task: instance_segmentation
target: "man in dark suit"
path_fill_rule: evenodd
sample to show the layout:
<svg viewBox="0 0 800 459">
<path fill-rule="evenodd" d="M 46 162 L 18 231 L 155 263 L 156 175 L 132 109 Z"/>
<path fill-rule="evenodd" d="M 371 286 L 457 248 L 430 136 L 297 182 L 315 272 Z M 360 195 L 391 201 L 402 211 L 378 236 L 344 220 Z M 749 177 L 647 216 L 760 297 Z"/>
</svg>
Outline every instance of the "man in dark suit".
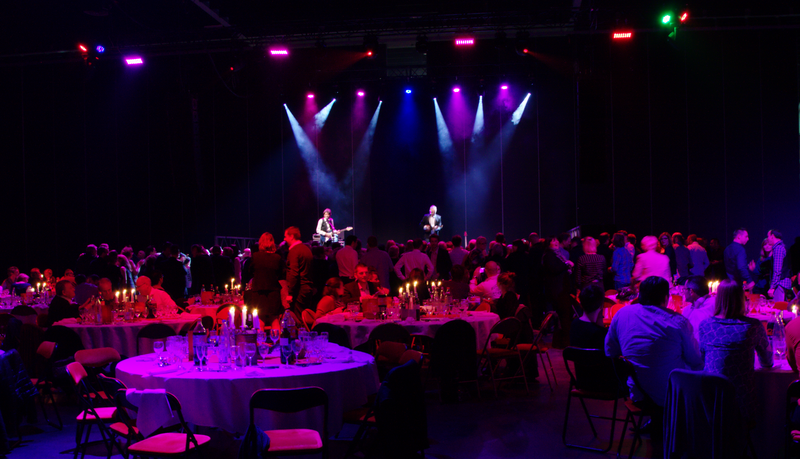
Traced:
<svg viewBox="0 0 800 459">
<path fill-rule="evenodd" d="M 211 260 L 214 277 L 214 281 L 213 283 L 220 292 L 224 291 L 224 285 L 229 284 L 234 276 L 233 264 L 230 258 L 221 255 L 222 250 L 220 246 L 215 245 L 211 249 Z"/>
<path fill-rule="evenodd" d="M 445 246 L 440 245 L 439 234 L 432 234 L 430 237 L 430 244 L 427 253 L 434 267 L 434 269 L 437 275 L 432 279 L 449 280 L 450 278 L 450 273 L 452 266 L 452 261 Z"/>
<path fill-rule="evenodd" d="M 288 293 L 286 301 L 297 319 L 301 318 L 303 310 L 312 307 L 311 302 L 314 292 L 312 273 L 312 254 L 310 248 L 302 243 L 300 230 L 296 227 L 290 227 L 285 230 L 284 240 L 289 247 L 286 266 L 286 278 Z"/>
<path fill-rule="evenodd" d="M 89 264 L 88 272 L 83 274 L 95 274 L 101 277 L 105 277 L 107 273 L 108 257 L 108 249 L 104 247 L 97 248 L 97 257 L 92 260 Z"/>
<path fill-rule="evenodd" d="M 186 271 L 182 262 L 178 261 L 178 257 L 180 254 L 180 247 L 176 244 L 172 244 L 170 251 L 170 255 L 163 265 L 163 282 L 162 287 L 176 303 L 180 303 L 184 299 L 186 292 Z"/>
<path fill-rule="evenodd" d="M 214 281 L 214 273 L 211 258 L 200 244 L 194 244 L 191 248 L 191 267 L 192 285 L 190 294 L 194 295 L 200 293 L 203 287 L 210 288 Z"/>
<path fill-rule="evenodd" d="M 77 274 L 83 274 L 87 276 L 90 274 L 90 268 L 91 262 L 97 258 L 97 247 L 93 244 L 89 244 L 86 249 L 85 253 L 81 254 L 76 263 L 74 272 Z"/>
<path fill-rule="evenodd" d="M 84 304 L 80 305 L 71 302 L 75 295 L 75 286 L 73 282 L 69 280 L 61 280 L 56 285 L 56 295 L 49 305 L 48 316 L 48 327 L 59 321 L 66 318 L 76 318 L 80 317 L 80 308 L 89 307 L 94 298 L 89 298 Z"/>
<path fill-rule="evenodd" d="M 369 269 L 364 263 L 358 263 L 355 270 L 355 281 L 349 284 L 345 285 L 342 300 L 345 303 L 356 301 L 359 301 L 363 298 L 373 298 L 377 292 L 377 286 L 369 281 Z"/>
<path fill-rule="evenodd" d="M 431 235 L 438 235 L 443 226 L 441 216 L 437 214 L 437 207 L 433 204 L 429 210 L 429 214 L 424 215 L 420 223 L 420 226 L 424 233 L 424 240 L 428 242 Z"/>
</svg>

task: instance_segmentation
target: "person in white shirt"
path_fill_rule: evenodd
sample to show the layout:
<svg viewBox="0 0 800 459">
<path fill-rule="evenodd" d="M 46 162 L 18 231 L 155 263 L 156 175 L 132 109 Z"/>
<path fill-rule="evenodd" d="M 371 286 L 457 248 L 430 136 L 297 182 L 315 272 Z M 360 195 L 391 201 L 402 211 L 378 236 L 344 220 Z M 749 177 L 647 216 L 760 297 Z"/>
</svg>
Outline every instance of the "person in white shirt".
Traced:
<svg viewBox="0 0 800 459">
<path fill-rule="evenodd" d="M 699 343 L 699 327 L 701 322 L 714 315 L 715 307 L 715 299 L 709 295 L 709 289 L 704 277 L 700 276 L 693 276 L 688 278 L 685 284 L 684 301 L 686 303 L 683 308 L 681 314 L 690 321 L 693 328 L 693 336 Z"/>
<path fill-rule="evenodd" d="M 651 435 L 654 452 L 663 451 L 663 411 L 670 372 L 675 369 L 687 369 L 698 371 L 703 369 L 704 362 L 697 343 L 692 334 L 692 328 L 688 319 L 666 308 L 669 297 L 669 282 L 658 276 L 647 277 L 639 286 L 639 303 L 626 306 L 620 309 L 612 320 L 605 341 L 605 354 L 612 358 L 623 356 L 634 366 L 639 385 L 644 393 L 639 392 L 631 380 L 628 381 L 632 401 L 639 406 L 645 407 L 653 413 Z"/>
<path fill-rule="evenodd" d="M 483 298 L 491 298 L 493 301 L 498 299 L 503 295 L 497 284 L 497 281 L 500 270 L 498 264 L 492 261 L 486 263 L 484 270 L 487 277 L 484 281 L 478 284 L 477 281 L 477 276 L 472 279 L 470 283 L 470 293 Z"/>
<path fill-rule="evenodd" d="M 355 268 L 359 261 L 359 257 L 358 253 L 355 249 L 358 244 L 358 240 L 355 235 L 351 235 L 346 238 L 344 247 L 336 252 L 335 258 L 339 269 L 339 275 L 345 284 L 352 282 L 355 278 Z"/>
<path fill-rule="evenodd" d="M 461 236 L 455 235 L 451 240 L 454 248 L 450 252 L 450 256 L 452 265 L 459 265 L 463 264 L 464 259 L 470 253 L 462 247 L 462 240 Z"/>
<path fill-rule="evenodd" d="M 423 243 L 421 239 L 415 239 L 413 242 L 413 250 L 409 252 L 404 253 L 394 266 L 394 271 L 401 280 L 405 280 L 407 276 L 406 275 L 416 268 L 420 269 L 425 273 L 426 279 L 430 279 L 434 272 L 434 268 L 428 256 L 420 251 Z M 402 270 L 404 268 L 406 274 L 404 274 Z"/>
<path fill-rule="evenodd" d="M 136 283 L 137 292 L 143 297 L 150 296 L 151 298 L 151 302 L 157 306 L 176 306 L 176 303 L 172 299 L 167 292 L 162 289 L 161 285 L 163 278 L 159 271 L 155 271 L 152 275 L 156 281 L 156 285 L 152 285 L 151 280 L 148 276 L 139 276 Z"/>
<path fill-rule="evenodd" d="M 658 239 L 654 236 L 645 236 L 640 243 L 644 252 L 638 255 L 632 274 L 632 278 L 636 280 L 642 281 L 651 276 L 658 276 L 670 282 L 672 277 L 669 262 L 669 257 L 659 253 L 656 250 L 658 246 Z"/>
<path fill-rule="evenodd" d="M 690 270 L 690 273 L 695 276 L 704 276 L 706 270 L 710 264 L 707 252 L 697 241 L 697 235 L 692 234 L 687 237 L 688 248 L 690 252 L 691 261 L 693 266 Z"/>
</svg>

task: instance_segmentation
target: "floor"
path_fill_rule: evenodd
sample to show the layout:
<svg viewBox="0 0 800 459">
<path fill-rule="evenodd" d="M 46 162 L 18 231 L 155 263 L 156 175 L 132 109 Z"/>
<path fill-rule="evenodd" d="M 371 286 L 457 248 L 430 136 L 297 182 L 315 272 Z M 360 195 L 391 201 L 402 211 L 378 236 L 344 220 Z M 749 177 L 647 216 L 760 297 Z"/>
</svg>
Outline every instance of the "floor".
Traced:
<svg viewBox="0 0 800 459">
<path fill-rule="evenodd" d="M 594 458 L 615 456 L 621 425 L 617 424 L 614 447 L 606 455 L 564 447 L 561 438 L 567 396 L 568 378 L 559 350 L 549 350 L 558 382 L 552 393 L 541 368 L 539 379 L 531 381 L 529 394 L 522 384 L 504 387 L 496 400 L 490 383 L 483 385 L 480 399 L 474 387 L 462 391 L 460 403 L 442 404 L 437 393 L 433 384 L 426 395 L 430 444 L 425 456 L 440 459 L 505 458 Z M 62 418 L 68 421 L 61 432 L 40 421 L 34 425 L 27 425 L 25 440 L 30 440 L 10 453 L 9 458 L 64 458 L 69 456 L 60 452 L 74 447 L 76 406 L 61 406 Z M 595 446 L 602 445 L 601 439 L 608 439 L 610 421 L 595 420 L 599 440 L 594 438 L 578 403 L 573 403 L 570 419 L 569 433 L 571 442 L 590 442 Z M 224 432 L 213 431 L 211 444 L 204 457 L 236 457 L 239 441 Z M 347 425 L 337 438 L 330 442 L 330 458 L 335 459 L 342 458 L 355 429 Z M 590 412 L 610 413 L 612 405 L 608 402 L 587 403 Z M 105 449 L 99 444 L 89 450 L 87 457 L 106 457 Z M 636 457 L 650 457 L 649 441 L 645 440 L 644 446 L 638 448 Z M 628 431 L 623 449 L 626 456 L 633 436 Z M 624 417 L 624 407 L 620 406 L 619 417 Z M 96 430 L 91 438 L 100 438 Z M 123 457 L 118 454 L 111 457 L 119 458 Z"/>
</svg>

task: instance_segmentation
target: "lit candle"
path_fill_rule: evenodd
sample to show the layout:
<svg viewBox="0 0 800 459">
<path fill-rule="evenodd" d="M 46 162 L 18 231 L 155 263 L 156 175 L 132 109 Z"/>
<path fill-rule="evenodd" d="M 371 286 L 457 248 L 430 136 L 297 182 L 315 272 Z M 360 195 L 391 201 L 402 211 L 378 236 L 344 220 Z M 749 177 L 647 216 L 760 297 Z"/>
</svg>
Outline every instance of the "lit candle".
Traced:
<svg viewBox="0 0 800 459">
<path fill-rule="evenodd" d="M 131 302 L 135 302 L 135 291 L 136 293 L 135 289 L 131 289 Z"/>
<path fill-rule="evenodd" d="M 37 283 L 37 292 L 40 293 L 41 293 L 41 283 Z"/>
<path fill-rule="evenodd" d="M 122 301 L 125 302 L 127 301 L 127 289 L 124 289 L 122 295 Z"/>
<path fill-rule="evenodd" d="M 708 284 L 709 293 L 713 293 L 713 281 L 709 281 Z"/>
<path fill-rule="evenodd" d="M 415 294 L 416 296 L 417 292 L 417 287 L 418 281 L 414 281 L 413 286 L 414 286 Z"/>
<path fill-rule="evenodd" d="M 258 310 L 254 309 L 252 313 L 253 315 L 253 328 L 260 331 L 261 327 L 260 320 L 258 314 Z"/>
<path fill-rule="evenodd" d="M 230 283 L 232 290 L 235 286 L 235 278 L 231 278 L 231 283 Z"/>
<path fill-rule="evenodd" d="M 243 308 L 242 320 L 241 327 L 243 330 L 246 329 L 247 310 L 248 310 L 247 306 L 245 305 Z"/>
<path fill-rule="evenodd" d="M 403 288 L 402 285 L 399 289 L 399 296 L 402 296 L 403 292 Z"/>
<path fill-rule="evenodd" d="M 119 302 L 119 299 L 120 293 L 121 292 L 117 291 L 115 293 L 116 302 Z"/>
<path fill-rule="evenodd" d="M 229 284 L 225 284 L 225 291 L 228 292 L 229 292 L 228 285 Z"/>
<path fill-rule="evenodd" d="M 437 286 L 439 286 L 440 288 L 441 284 L 441 280 L 439 280 Z"/>
<path fill-rule="evenodd" d="M 229 309 L 229 324 L 232 330 L 234 328 L 235 308 L 236 307 L 232 306 Z"/>
</svg>

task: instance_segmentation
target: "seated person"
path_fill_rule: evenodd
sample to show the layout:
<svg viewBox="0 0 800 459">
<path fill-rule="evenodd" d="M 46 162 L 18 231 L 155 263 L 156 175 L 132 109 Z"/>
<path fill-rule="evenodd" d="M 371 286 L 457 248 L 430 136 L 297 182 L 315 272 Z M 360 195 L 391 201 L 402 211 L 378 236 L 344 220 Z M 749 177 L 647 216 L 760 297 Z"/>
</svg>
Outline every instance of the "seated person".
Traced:
<svg viewBox="0 0 800 459">
<path fill-rule="evenodd" d="M 715 307 L 715 299 L 709 295 L 709 289 L 704 277 L 700 276 L 692 276 L 687 279 L 685 285 L 684 300 L 686 304 L 682 310 L 681 314 L 689 320 L 693 328 L 693 336 L 699 343 L 699 332 L 700 324 L 705 320 L 713 316 Z"/>
<path fill-rule="evenodd" d="M 510 317 L 514 317 L 519 306 L 519 299 L 515 291 L 515 273 L 501 273 L 497 278 L 497 285 L 500 290 L 502 295 L 495 303 L 495 312 L 499 315 L 501 320 Z"/>
<path fill-rule="evenodd" d="M 12 286 L 13 290 L 16 295 L 22 295 L 26 293 L 28 288 L 32 286 L 29 282 L 29 276 L 23 273 L 21 273 L 16 276 L 16 280 Z"/>
<path fill-rule="evenodd" d="M 580 303 L 584 313 L 578 320 L 573 320 L 570 332 L 570 345 L 574 347 L 589 349 L 604 349 L 605 338 L 608 330 L 604 327 L 597 324 L 599 317 L 603 310 L 605 295 L 603 288 L 599 283 L 592 283 L 582 289 L 580 293 Z"/>
<path fill-rule="evenodd" d="M 71 302 L 75 296 L 75 286 L 70 280 L 60 280 L 56 285 L 56 295 L 49 304 L 48 317 L 48 327 L 63 319 L 70 318 L 80 318 L 80 309 L 90 307 L 94 298 L 87 299 L 83 304 L 79 305 Z"/>
<path fill-rule="evenodd" d="M 74 301 L 79 304 L 81 304 L 90 298 L 93 299 L 99 295 L 99 291 L 97 285 L 96 285 L 99 280 L 99 276 L 93 274 L 88 277 L 82 274 L 77 274 L 76 279 L 75 296 Z"/>
<path fill-rule="evenodd" d="M 470 293 L 483 298 L 487 298 L 492 300 L 496 300 L 500 298 L 502 293 L 497 285 L 497 280 L 500 270 L 499 266 L 494 261 L 490 261 L 485 264 L 484 272 L 486 276 L 485 280 L 479 283 L 477 281 L 477 276 L 470 282 Z"/>
<path fill-rule="evenodd" d="M 454 300 L 461 300 L 466 299 L 469 295 L 470 286 L 467 272 L 463 265 L 459 264 L 454 264 L 450 271 L 452 280 L 442 281 L 442 287 L 450 290 Z"/>
<path fill-rule="evenodd" d="M 176 304 L 169 295 L 161 286 L 163 281 L 163 277 L 159 271 L 154 271 L 152 274 L 152 279 L 146 276 L 139 276 L 136 283 L 136 288 L 140 295 L 145 297 L 150 296 L 151 300 L 151 303 L 157 306 L 164 306 L 173 307 L 177 306 Z"/>
<path fill-rule="evenodd" d="M 339 277 L 331 277 L 325 284 L 323 291 L 323 295 L 316 308 L 315 317 L 318 319 L 328 314 L 340 312 L 344 309 L 345 304 L 341 300 L 341 299 L 345 292 L 344 285 Z"/>
<path fill-rule="evenodd" d="M 362 263 L 358 263 L 355 268 L 355 281 L 344 286 L 344 293 L 342 301 L 346 304 L 350 302 L 358 301 L 369 298 L 375 298 L 377 294 L 377 287 L 372 283 L 368 281 L 369 272 L 369 268 Z"/>
<path fill-rule="evenodd" d="M 378 295 L 388 295 L 390 292 L 388 288 L 383 288 L 381 285 L 380 279 L 378 275 L 376 267 L 368 266 L 368 281 L 376 287 L 376 291 Z"/>
<path fill-rule="evenodd" d="M 674 369 L 702 370 L 704 362 L 692 333 L 691 324 L 686 318 L 667 308 L 669 297 L 669 282 L 662 277 L 655 275 L 646 278 L 640 285 L 638 303 L 629 305 L 619 310 L 612 320 L 605 342 L 606 355 L 613 358 L 623 356 L 631 362 L 635 369 L 642 393 L 632 380 L 628 381 L 631 399 L 636 405 L 645 407 L 653 413 L 651 435 L 654 451 L 663 451 L 663 407 L 666 397 L 669 374 Z"/>
</svg>

